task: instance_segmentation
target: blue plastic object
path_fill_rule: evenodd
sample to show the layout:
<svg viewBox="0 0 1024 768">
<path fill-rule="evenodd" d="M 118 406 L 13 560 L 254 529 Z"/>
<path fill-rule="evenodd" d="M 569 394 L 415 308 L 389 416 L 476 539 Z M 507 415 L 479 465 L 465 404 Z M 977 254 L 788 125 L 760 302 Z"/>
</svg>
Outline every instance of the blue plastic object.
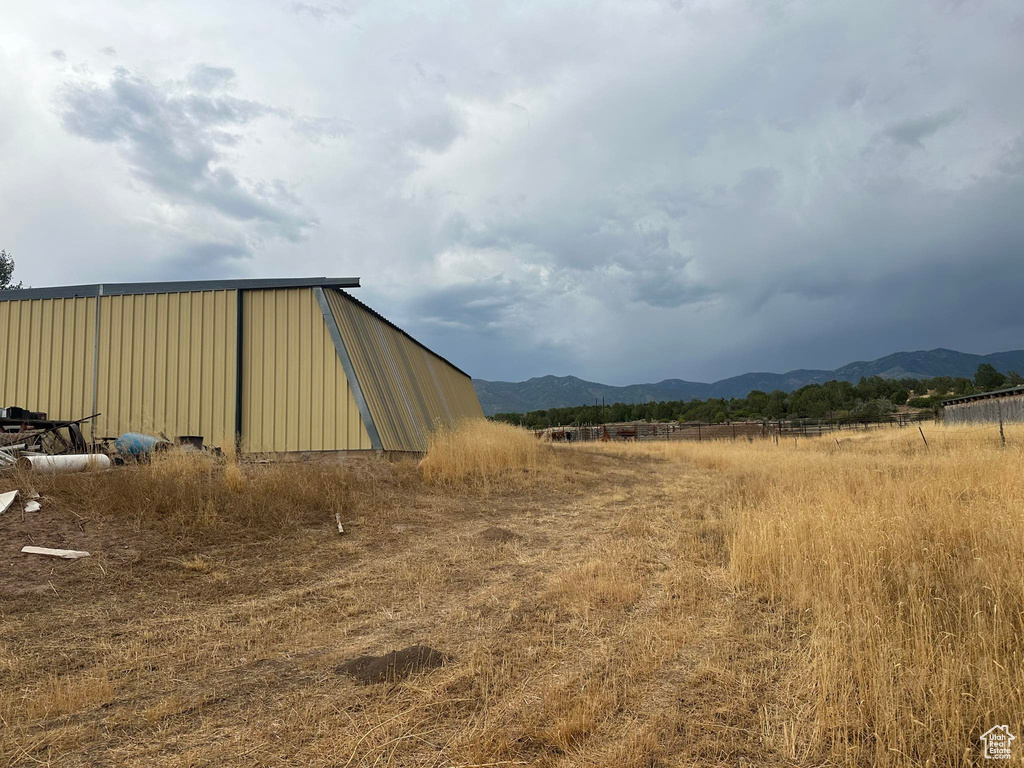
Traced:
<svg viewBox="0 0 1024 768">
<path fill-rule="evenodd" d="M 140 456 L 149 454 L 155 449 L 158 444 L 165 442 L 158 437 L 141 433 L 132 432 L 128 432 L 117 439 L 114 444 L 116 451 L 122 455 Z"/>
</svg>

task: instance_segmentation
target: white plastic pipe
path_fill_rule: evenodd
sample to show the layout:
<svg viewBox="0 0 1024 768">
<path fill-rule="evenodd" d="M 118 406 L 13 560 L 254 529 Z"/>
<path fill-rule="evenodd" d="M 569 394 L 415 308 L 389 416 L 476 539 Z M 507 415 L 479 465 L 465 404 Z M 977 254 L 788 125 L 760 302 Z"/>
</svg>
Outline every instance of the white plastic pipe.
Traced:
<svg viewBox="0 0 1024 768">
<path fill-rule="evenodd" d="M 77 472 L 110 468 L 111 464 L 110 458 L 103 454 L 78 454 L 80 455 L 30 456 L 23 456 L 19 458 L 17 464 L 20 469 L 52 474 L 56 473 Z"/>
</svg>

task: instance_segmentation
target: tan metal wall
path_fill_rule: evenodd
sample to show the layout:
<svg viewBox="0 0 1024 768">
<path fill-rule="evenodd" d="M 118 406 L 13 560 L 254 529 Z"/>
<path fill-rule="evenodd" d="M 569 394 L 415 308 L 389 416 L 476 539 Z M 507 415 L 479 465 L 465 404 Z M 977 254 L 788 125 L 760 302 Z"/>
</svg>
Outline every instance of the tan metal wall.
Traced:
<svg viewBox="0 0 1024 768">
<path fill-rule="evenodd" d="M 98 364 L 95 368 L 95 409 L 102 414 L 86 437 L 115 437 L 127 431 L 203 436 L 207 444 L 229 449 L 234 445 L 237 341 L 237 292 L 233 290 L 106 296 L 100 298 Z M 372 449 L 370 439 L 312 288 L 243 291 L 242 435 L 244 452 L 265 452 Z M 335 289 L 325 291 L 385 451 L 422 451 L 430 428 L 459 418 L 484 416 L 469 378 Z M 97 298 L 0 301 L 0 406 L 15 405 L 46 412 L 54 419 L 74 419 L 92 414 Z"/>
<path fill-rule="evenodd" d="M 53 419 L 75 419 L 90 415 L 92 405 L 94 337 L 95 325 L 95 299 L 88 298 L 0 301 L 0 407 L 17 406 L 45 412 Z M 84 425 L 83 432 L 90 437 L 89 425 Z"/>
<path fill-rule="evenodd" d="M 97 410 L 103 414 L 97 419 L 96 434 L 101 437 L 116 437 L 127 431 L 165 434 L 172 438 L 179 435 L 203 435 L 207 444 L 230 450 L 234 443 L 236 344 L 236 291 L 203 291 L 195 292 L 106 296 L 100 299 L 100 338 L 97 377 Z"/>
<path fill-rule="evenodd" d="M 371 449 L 370 441 L 319 306 L 312 289 L 246 290 L 243 299 L 243 452 L 268 452 Z"/>
<path fill-rule="evenodd" d="M 405 451 L 424 451 L 428 432 L 438 423 L 449 424 L 459 418 L 483 416 L 471 379 L 362 307 L 338 289 L 327 289 L 325 293 L 337 323 L 384 450 Z"/>
</svg>

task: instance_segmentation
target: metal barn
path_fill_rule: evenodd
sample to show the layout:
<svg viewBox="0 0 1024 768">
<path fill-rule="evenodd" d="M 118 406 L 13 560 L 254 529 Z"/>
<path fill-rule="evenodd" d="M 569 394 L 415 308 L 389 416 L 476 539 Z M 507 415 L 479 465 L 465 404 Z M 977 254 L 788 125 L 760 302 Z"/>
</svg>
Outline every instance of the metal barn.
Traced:
<svg viewBox="0 0 1024 768">
<path fill-rule="evenodd" d="M 943 420 L 947 423 L 955 424 L 1013 422 L 1024 422 L 1024 388 L 1019 386 L 1002 390 L 954 398 L 943 401 Z"/>
<path fill-rule="evenodd" d="M 73 419 L 100 413 L 85 429 L 87 440 L 109 438 L 131 431 L 170 435 L 202 435 L 208 445 L 228 449 L 237 444 L 244 454 L 328 451 L 424 451 L 429 430 L 438 423 L 449 424 L 462 417 L 483 417 L 470 376 L 426 347 L 345 291 L 359 286 L 359 278 L 304 278 L 89 285 L 0 291 L 0 406 L 15 406 L 47 413 L 50 419 Z"/>
</svg>

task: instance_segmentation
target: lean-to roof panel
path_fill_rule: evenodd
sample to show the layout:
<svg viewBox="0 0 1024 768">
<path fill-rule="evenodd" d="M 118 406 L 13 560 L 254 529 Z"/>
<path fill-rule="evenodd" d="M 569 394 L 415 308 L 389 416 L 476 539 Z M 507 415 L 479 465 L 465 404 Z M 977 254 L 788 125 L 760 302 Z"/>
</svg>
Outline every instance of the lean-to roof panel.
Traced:
<svg viewBox="0 0 1024 768">
<path fill-rule="evenodd" d="M 344 341 L 384 450 L 405 451 L 424 451 L 430 430 L 439 424 L 450 424 L 458 418 L 484 417 L 470 378 L 450 363 L 423 346 L 379 315 L 339 290 L 326 290 L 327 299 Z"/>
</svg>

